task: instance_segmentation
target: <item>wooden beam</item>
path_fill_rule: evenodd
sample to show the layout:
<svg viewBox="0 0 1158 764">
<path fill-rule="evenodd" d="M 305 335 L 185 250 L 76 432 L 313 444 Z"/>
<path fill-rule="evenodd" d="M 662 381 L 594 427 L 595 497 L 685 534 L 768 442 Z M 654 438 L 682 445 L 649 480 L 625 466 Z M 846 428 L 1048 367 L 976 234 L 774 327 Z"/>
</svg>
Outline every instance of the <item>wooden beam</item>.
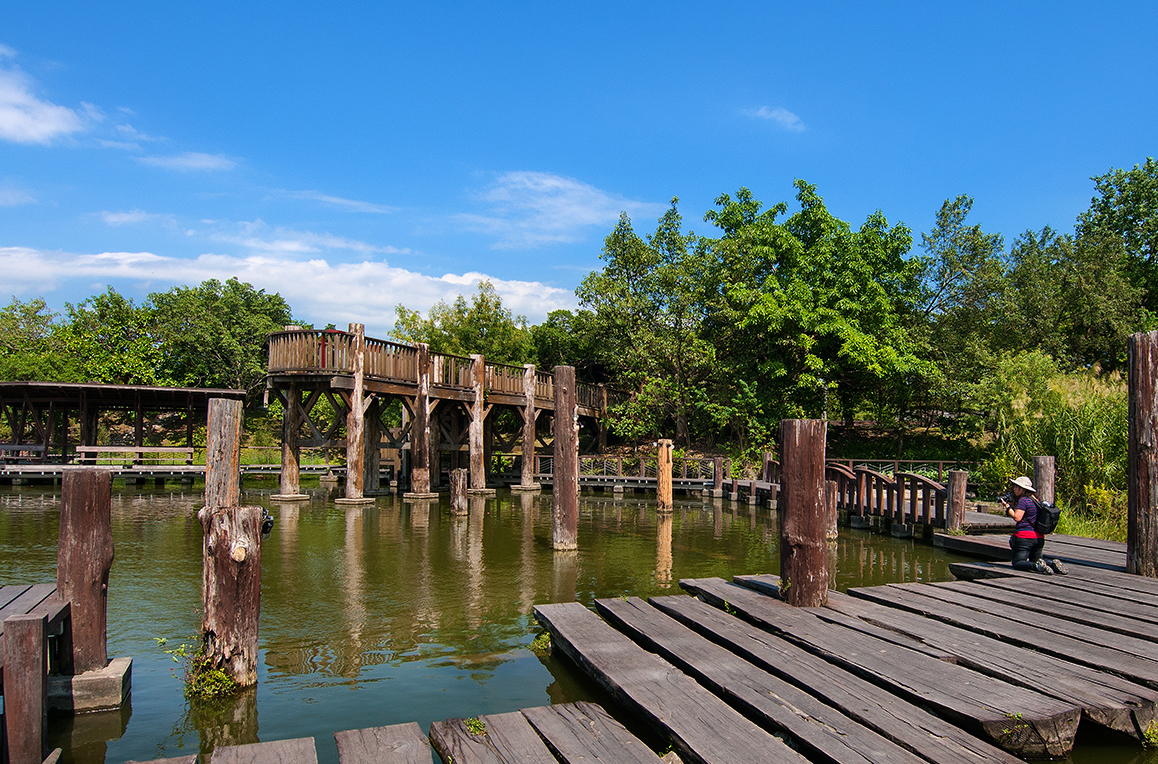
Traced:
<svg viewBox="0 0 1158 764">
<path fill-rule="evenodd" d="M 826 503 L 824 479 L 826 420 L 781 420 L 780 433 L 782 464 L 782 482 L 780 504 L 780 538 L 781 580 L 786 588 L 784 598 L 789 604 L 805 607 L 819 607 L 827 603 L 828 577 L 825 510 Z"/>
<path fill-rule="evenodd" d="M 57 558 L 57 590 L 60 597 L 71 603 L 72 626 L 72 643 L 71 666 L 74 674 L 107 667 L 107 603 L 109 574 L 114 557 L 114 549 L 111 528 L 111 469 L 87 468 L 66 469 L 63 475 Z"/>
</svg>

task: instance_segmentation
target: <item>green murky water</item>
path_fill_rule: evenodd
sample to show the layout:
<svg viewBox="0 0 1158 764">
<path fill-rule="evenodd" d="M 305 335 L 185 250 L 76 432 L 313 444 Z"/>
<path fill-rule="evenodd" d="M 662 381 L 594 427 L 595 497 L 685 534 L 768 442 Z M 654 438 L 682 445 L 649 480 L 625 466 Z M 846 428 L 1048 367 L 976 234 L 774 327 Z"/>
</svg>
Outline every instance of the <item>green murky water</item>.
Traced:
<svg viewBox="0 0 1158 764">
<path fill-rule="evenodd" d="M 154 640 L 166 637 L 169 648 L 193 637 L 199 629 L 201 558 L 200 493 L 117 488 L 113 498 L 114 561 L 109 593 L 109 655 L 134 657 L 131 708 L 50 722 L 51 744 L 65 748 L 65 762 L 116 763 L 208 751 L 215 745 L 314 736 L 322 764 L 337 762 L 334 731 L 416 721 L 425 729 L 436 719 L 511 711 L 525 707 L 601 697 L 577 672 L 561 660 L 537 658 L 527 647 L 538 630 L 532 604 L 624 595 L 650 596 L 678 591 L 678 579 L 779 571 L 775 513 L 742 505 L 679 500 L 671 517 L 657 516 L 652 496 L 584 495 L 580 506 L 580 552 L 558 555 L 551 550 L 550 494 L 473 500 L 467 517 L 451 517 L 447 503 L 407 504 L 390 496 L 360 510 L 335 506 L 332 492 L 314 488 L 309 503 L 281 504 L 268 500 L 269 490 L 246 490 L 245 502 L 266 505 L 278 522 L 264 544 L 259 681 L 257 689 L 225 704 L 187 704 L 173 663 Z M 0 584 L 53 582 L 60 494 L 49 487 L 0 488 Z M 844 530 L 835 562 L 837 588 L 900 581 L 949 580 L 948 563 L 960 559 L 924 544 Z M 1158 764 L 1134 743 L 1084 739 L 1072 761 Z"/>
</svg>

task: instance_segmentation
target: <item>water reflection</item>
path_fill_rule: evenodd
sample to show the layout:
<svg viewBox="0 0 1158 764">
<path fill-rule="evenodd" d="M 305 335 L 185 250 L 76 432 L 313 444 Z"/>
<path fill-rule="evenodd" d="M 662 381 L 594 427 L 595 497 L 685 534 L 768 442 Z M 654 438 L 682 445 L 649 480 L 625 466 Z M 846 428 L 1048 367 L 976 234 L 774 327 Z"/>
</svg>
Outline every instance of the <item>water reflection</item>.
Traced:
<svg viewBox="0 0 1158 764">
<path fill-rule="evenodd" d="M 656 584 L 663 589 L 667 589 L 671 587 L 672 564 L 672 531 L 674 520 L 671 513 L 657 514 L 656 518 L 657 528 L 656 577 Z"/>
</svg>

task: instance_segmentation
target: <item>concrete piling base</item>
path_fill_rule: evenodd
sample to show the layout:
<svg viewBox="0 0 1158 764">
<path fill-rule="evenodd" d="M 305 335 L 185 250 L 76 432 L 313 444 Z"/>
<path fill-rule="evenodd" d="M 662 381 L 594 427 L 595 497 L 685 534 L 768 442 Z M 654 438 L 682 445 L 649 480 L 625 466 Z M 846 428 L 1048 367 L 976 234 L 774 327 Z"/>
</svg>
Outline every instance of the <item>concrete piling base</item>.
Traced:
<svg viewBox="0 0 1158 764">
<path fill-rule="evenodd" d="M 48 679 L 47 707 L 51 712 L 79 713 L 120 708 L 128 697 L 131 689 L 131 675 L 132 659 L 128 657 L 114 658 L 106 667 L 70 676 L 49 674 Z"/>
</svg>

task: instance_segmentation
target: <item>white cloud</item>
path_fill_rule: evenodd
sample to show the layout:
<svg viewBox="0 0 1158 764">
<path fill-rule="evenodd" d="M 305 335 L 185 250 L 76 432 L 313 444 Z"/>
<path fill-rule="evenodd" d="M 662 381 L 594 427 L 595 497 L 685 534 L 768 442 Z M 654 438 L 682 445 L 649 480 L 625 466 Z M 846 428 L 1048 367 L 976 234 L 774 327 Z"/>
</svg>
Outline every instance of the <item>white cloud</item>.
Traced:
<svg viewBox="0 0 1158 764">
<path fill-rule="evenodd" d="M 149 213 L 139 209 L 134 209 L 126 212 L 117 212 L 103 211 L 99 213 L 102 220 L 110 226 L 117 226 L 135 224 L 153 221 L 162 221 L 175 226 L 175 220 L 172 215 Z"/>
<path fill-rule="evenodd" d="M 236 162 L 220 154 L 210 154 L 198 152 L 185 152 L 181 154 L 166 156 L 154 156 L 142 157 L 137 160 L 144 164 L 165 168 L 186 171 L 216 171 L 229 170 L 236 166 Z"/>
<path fill-rule="evenodd" d="M 130 124 L 120 124 L 116 126 L 117 131 L 128 138 L 134 141 L 159 142 L 165 141 L 165 138 L 148 135 L 137 130 Z"/>
<path fill-rule="evenodd" d="M 179 284 L 194 285 L 212 277 L 222 281 L 234 276 L 268 292 L 279 292 L 291 305 L 296 315 L 321 326 L 330 321 L 340 326 L 353 321 L 365 323 L 371 336 L 384 337 L 393 326 L 395 304 L 425 312 L 439 300 L 452 301 L 457 295 L 472 295 L 481 280 L 490 280 L 506 306 L 534 322 L 542 321 L 550 310 L 576 307 L 574 292 L 535 282 L 501 280 L 474 272 L 435 277 L 373 261 L 333 264 L 321 259 L 300 260 L 272 255 L 233 256 L 207 253 L 189 260 L 142 252 L 108 252 L 93 254 L 77 254 L 20 247 L 0 247 L 0 272 L 6 273 L 6 288 L 16 294 L 38 294 L 73 283 L 86 289 L 91 282 L 109 283 L 122 292 L 133 286 L 157 292 Z"/>
<path fill-rule="evenodd" d="M 380 214 L 388 214 L 397 212 L 398 208 L 361 201 L 326 195 L 316 191 L 299 191 L 288 194 L 293 198 L 316 201 L 350 210 L 350 211 Z"/>
<path fill-rule="evenodd" d="M 541 172 L 520 171 L 506 173 L 498 177 L 492 185 L 479 195 L 479 199 L 491 206 L 490 214 L 459 214 L 455 219 L 469 230 L 495 235 L 499 239 L 492 247 L 498 249 L 533 248 L 548 244 L 582 241 L 594 226 L 605 228 L 615 224 L 622 210 L 634 215 L 661 214 L 665 205 L 633 201 L 616 196 L 574 179 Z"/>
<path fill-rule="evenodd" d="M 233 223 L 214 221 L 201 221 L 215 228 L 209 235 L 210 240 L 240 245 L 257 253 L 280 254 L 303 254 L 316 253 L 325 250 L 341 250 L 369 254 L 373 253 L 392 254 L 410 254 L 410 248 L 382 247 L 356 240 L 330 234 L 296 230 L 284 227 L 272 227 L 259 219 L 251 222 Z"/>
<path fill-rule="evenodd" d="M 0 207 L 11 206 L 16 206 L 26 204 L 35 203 L 36 199 L 30 194 L 20 189 L 9 186 L 0 186 Z"/>
<path fill-rule="evenodd" d="M 19 68 L 0 69 L 0 139 L 23 144 L 48 144 L 56 139 L 83 130 L 84 126 L 82 119 L 74 110 L 42 100 L 34 94 L 31 80 Z M 0 59 L 15 56 L 13 49 L 5 47 L 0 53 Z"/>
<path fill-rule="evenodd" d="M 795 114 L 781 107 L 771 108 L 767 106 L 762 106 L 757 109 L 745 109 L 741 112 L 746 116 L 775 122 L 787 130 L 794 132 L 802 132 L 807 128 L 800 118 Z"/>
</svg>

